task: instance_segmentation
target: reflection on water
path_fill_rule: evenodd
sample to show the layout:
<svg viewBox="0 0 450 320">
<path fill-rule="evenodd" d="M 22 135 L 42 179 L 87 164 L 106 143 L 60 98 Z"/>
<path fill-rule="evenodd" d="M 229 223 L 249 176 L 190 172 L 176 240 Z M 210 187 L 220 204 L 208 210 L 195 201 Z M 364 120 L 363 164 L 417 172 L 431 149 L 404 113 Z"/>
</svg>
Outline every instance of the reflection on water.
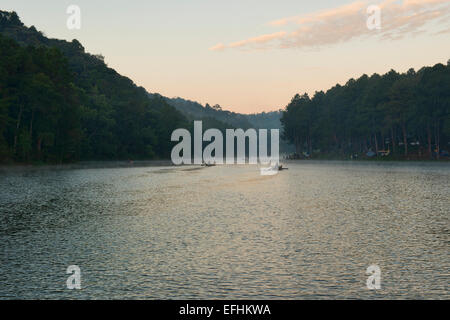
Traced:
<svg viewBox="0 0 450 320">
<path fill-rule="evenodd" d="M 260 176 L 258 169 L 251 166 L 221 166 L 203 169 L 159 167 L 62 170 L 15 170 L 0 174 L 0 298 L 149 299 L 298 299 L 327 298 L 450 298 L 449 221 L 450 168 L 447 164 L 301 162 L 288 164 L 289 170 L 274 176 Z M 380 265 L 382 273 L 382 289 L 377 291 L 366 290 L 366 268 L 373 264 Z M 82 273 L 82 291 L 66 290 L 66 268 L 70 265 L 79 265 Z"/>
</svg>

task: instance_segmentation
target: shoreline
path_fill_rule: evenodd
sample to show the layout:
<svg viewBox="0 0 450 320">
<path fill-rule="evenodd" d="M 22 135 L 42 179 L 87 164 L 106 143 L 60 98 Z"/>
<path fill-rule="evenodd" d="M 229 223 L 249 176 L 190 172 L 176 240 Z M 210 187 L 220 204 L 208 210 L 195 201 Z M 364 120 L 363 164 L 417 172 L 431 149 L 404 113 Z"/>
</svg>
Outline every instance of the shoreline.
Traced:
<svg viewBox="0 0 450 320">
<path fill-rule="evenodd" d="M 180 167 L 173 164 L 171 160 L 142 160 L 138 161 L 85 161 L 63 164 L 20 164 L 16 163 L 6 164 L 0 164 L 0 173 L 13 171 L 34 170 L 66 170 L 89 169 L 116 168 L 131 168 L 154 167 Z M 295 163 L 310 164 L 329 163 L 356 164 L 374 164 L 378 165 L 383 164 L 406 164 L 404 163 L 435 165 L 446 164 L 450 164 L 450 159 L 431 160 L 419 159 L 406 160 L 396 159 L 328 159 L 281 159 L 280 163 L 284 164 Z M 190 165 L 181 165 L 185 167 Z"/>
<path fill-rule="evenodd" d="M 154 160 L 128 161 L 116 161 L 82 161 L 73 163 L 59 164 L 24 164 L 22 163 L 0 164 L 0 173 L 5 171 L 24 170 L 33 170 L 37 169 L 42 170 L 53 170 L 88 169 L 113 168 L 128 168 L 151 167 L 164 167 L 173 166 L 171 160 Z"/>
<path fill-rule="evenodd" d="M 280 162 L 287 165 L 296 163 L 309 164 L 330 164 L 355 165 L 372 165 L 376 166 L 381 165 L 405 165 L 407 164 L 421 166 L 419 165 L 436 166 L 446 166 L 450 165 L 450 161 L 446 160 L 360 160 L 351 160 L 333 159 L 335 160 L 327 159 L 311 159 L 309 160 L 283 160 Z"/>
<path fill-rule="evenodd" d="M 419 159 L 421 158 L 413 159 L 386 158 L 370 159 L 365 158 L 355 159 L 331 158 L 313 158 L 311 159 L 283 159 L 279 162 L 299 161 L 297 162 L 320 161 L 326 162 L 329 161 L 354 162 L 369 163 L 374 162 L 378 163 L 382 163 L 386 162 L 387 163 L 391 162 L 402 163 L 417 163 L 421 162 L 434 163 L 450 163 L 450 158 L 444 159 Z"/>
</svg>

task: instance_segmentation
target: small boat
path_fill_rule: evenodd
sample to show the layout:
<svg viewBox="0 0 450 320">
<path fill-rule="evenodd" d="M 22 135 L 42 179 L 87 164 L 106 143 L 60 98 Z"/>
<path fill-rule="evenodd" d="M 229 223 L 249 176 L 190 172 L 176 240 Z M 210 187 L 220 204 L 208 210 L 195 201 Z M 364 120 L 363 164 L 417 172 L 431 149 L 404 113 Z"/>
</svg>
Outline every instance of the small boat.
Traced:
<svg viewBox="0 0 450 320">
<path fill-rule="evenodd" d="M 284 168 L 283 165 L 281 165 L 277 163 L 278 164 L 273 165 L 269 167 L 264 168 L 260 168 L 261 175 L 267 175 L 265 176 L 275 175 L 280 171 L 284 170 L 288 170 L 288 168 Z"/>
</svg>

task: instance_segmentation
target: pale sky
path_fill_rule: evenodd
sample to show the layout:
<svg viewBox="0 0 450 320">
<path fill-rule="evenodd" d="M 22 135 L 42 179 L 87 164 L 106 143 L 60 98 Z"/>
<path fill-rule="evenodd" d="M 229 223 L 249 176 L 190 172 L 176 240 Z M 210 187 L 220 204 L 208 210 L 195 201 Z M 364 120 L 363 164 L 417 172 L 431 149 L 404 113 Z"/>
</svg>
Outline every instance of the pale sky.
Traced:
<svg viewBox="0 0 450 320">
<path fill-rule="evenodd" d="M 49 37 L 69 40 L 78 39 L 91 54 L 103 54 L 108 65 L 153 93 L 157 92 L 168 97 L 181 97 L 202 103 L 219 104 L 225 109 L 243 113 L 250 113 L 275 110 L 285 107 L 296 93 L 326 90 L 338 83 L 344 84 L 349 78 L 356 78 L 363 74 L 384 73 L 392 69 L 400 71 L 447 62 L 450 57 L 450 0 L 375 0 L 371 1 L 327 0 L 304 1 L 300 0 L 131 0 L 127 1 L 109 0 L 39 0 L 1 0 L 0 9 L 17 12 L 27 26 L 34 25 Z M 69 30 L 66 25 L 67 17 L 66 10 L 69 5 L 78 5 L 81 10 L 81 30 Z M 367 7 L 376 4 L 381 8 L 381 30 L 367 28 Z"/>
</svg>

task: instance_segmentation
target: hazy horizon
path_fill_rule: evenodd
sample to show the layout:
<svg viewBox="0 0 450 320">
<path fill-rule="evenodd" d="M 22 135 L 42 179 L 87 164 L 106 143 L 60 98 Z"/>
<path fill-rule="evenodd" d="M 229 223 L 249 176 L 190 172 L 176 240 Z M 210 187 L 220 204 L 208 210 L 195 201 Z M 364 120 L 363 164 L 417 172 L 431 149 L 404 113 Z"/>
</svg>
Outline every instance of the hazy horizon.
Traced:
<svg viewBox="0 0 450 320">
<path fill-rule="evenodd" d="M 326 91 L 337 83 L 344 84 L 351 78 L 357 78 L 364 74 L 383 74 L 392 69 L 400 72 L 446 62 L 450 57 L 449 25 L 450 2 L 441 0 L 369 1 L 318 0 L 313 3 L 302 1 L 233 1 L 223 2 L 195 0 L 188 4 L 163 1 L 135 1 L 124 5 L 117 1 L 102 2 L 76 1 L 42 1 L 38 3 L 16 0 L 2 2 L 1 10 L 16 11 L 26 26 L 33 25 L 49 37 L 68 40 L 78 39 L 89 53 L 104 55 L 107 64 L 150 92 L 170 97 L 178 97 L 211 105 L 220 104 L 223 109 L 245 114 L 274 111 L 285 107 L 296 93 Z M 381 9 L 381 30 L 369 30 L 366 25 L 367 17 L 366 8 L 372 4 L 378 4 Z M 81 7 L 81 30 L 69 30 L 66 25 L 68 5 Z"/>
</svg>

